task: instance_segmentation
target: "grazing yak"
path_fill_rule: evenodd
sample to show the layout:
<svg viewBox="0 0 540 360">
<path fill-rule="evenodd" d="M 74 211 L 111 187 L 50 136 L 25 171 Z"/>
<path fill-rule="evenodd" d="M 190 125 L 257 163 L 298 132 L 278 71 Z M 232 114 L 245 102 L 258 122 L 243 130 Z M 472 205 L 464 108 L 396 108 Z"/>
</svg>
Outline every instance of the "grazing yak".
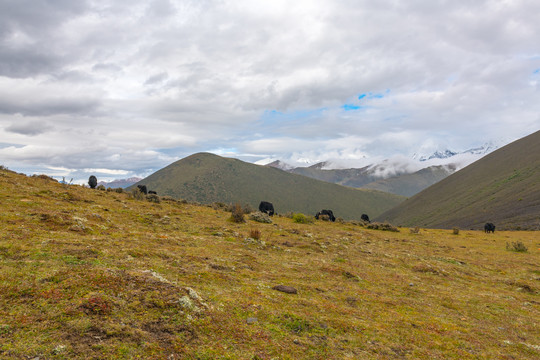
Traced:
<svg viewBox="0 0 540 360">
<path fill-rule="evenodd" d="M 140 192 L 144 193 L 146 196 L 148 193 L 148 191 L 146 185 L 137 185 L 137 189 L 138 188 Z"/>
<path fill-rule="evenodd" d="M 152 190 L 150 190 L 149 189 L 148 194 L 152 194 L 157 195 L 157 192 Z"/>
<path fill-rule="evenodd" d="M 361 220 L 365 221 L 366 222 L 370 223 L 370 220 L 368 215 L 366 214 L 362 214 L 361 216 Z"/>
<path fill-rule="evenodd" d="M 261 201 L 259 205 L 259 211 L 265 213 L 266 213 L 270 216 L 273 216 L 274 214 L 274 208 L 272 203 L 265 201 Z"/>
<path fill-rule="evenodd" d="M 90 187 L 90 188 L 95 189 L 97 185 L 98 181 L 97 183 L 97 178 L 93 175 L 92 174 L 89 178 L 88 183 Z"/>
<path fill-rule="evenodd" d="M 332 210 L 322 210 L 315 215 L 316 220 L 317 218 L 318 220 L 321 215 L 325 215 L 333 222 L 335 222 L 336 219 L 334 215 Z"/>
<path fill-rule="evenodd" d="M 494 233 L 495 229 L 495 225 L 492 223 L 487 223 L 484 225 L 484 229 L 486 233 Z"/>
</svg>

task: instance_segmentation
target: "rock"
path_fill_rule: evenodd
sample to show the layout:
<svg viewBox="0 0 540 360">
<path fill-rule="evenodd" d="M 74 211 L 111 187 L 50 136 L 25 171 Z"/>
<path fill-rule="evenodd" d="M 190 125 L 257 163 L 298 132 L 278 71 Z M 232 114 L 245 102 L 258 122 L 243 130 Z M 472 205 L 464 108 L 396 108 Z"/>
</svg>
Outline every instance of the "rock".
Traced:
<svg viewBox="0 0 540 360">
<path fill-rule="evenodd" d="M 255 221 L 263 223 L 272 223 L 272 221 L 269 216 L 268 214 L 258 211 L 251 214 L 250 213 L 249 219 Z"/>
<path fill-rule="evenodd" d="M 251 318 L 247 318 L 246 322 L 248 323 L 246 324 L 253 324 L 259 321 L 258 320 L 256 317 L 249 317 Z"/>
<path fill-rule="evenodd" d="M 272 289 L 286 293 L 291 294 L 297 294 L 297 289 L 294 288 L 294 287 L 283 285 L 279 285 L 272 287 Z"/>
</svg>

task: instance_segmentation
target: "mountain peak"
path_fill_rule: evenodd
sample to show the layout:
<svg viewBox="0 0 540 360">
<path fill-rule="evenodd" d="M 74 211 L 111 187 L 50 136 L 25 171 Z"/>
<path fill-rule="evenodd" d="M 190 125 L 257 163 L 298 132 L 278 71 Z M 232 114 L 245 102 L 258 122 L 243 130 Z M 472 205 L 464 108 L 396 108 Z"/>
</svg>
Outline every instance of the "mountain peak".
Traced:
<svg viewBox="0 0 540 360">
<path fill-rule="evenodd" d="M 276 160 L 272 162 L 265 165 L 264 166 L 272 167 L 275 168 L 286 171 L 292 170 L 294 167 L 284 162 L 279 160 Z"/>
</svg>

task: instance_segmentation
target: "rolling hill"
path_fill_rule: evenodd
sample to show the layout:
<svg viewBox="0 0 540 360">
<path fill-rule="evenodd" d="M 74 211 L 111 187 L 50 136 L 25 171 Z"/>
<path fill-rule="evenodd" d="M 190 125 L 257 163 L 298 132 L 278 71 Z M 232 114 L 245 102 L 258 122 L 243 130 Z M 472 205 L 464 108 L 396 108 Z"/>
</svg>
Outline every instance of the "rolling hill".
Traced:
<svg viewBox="0 0 540 360">
<path fill-rule="evenodd" d="M 337 216 L 346 219 L 360 219 L 361 213 L 367 213 L 370 217 L 374 217 L 404 201 L 404 197 L 373 190 L 359 190 L 313 179 L 307 177 L 289 173 L 270 167 L 255 165 L 236 159 L 224 158 L 210 153 L 198 153 L 178 161 L 156 172 L 138 183 L 145 185 L 159 194 L 207 204 L 215 202 L 248 204 L 256 208 L 261 200 L 272 202 L 279 214 L 291 211 L 313 214 L 322 209 L 332 209 Z"/>
<path fill-rule="evenodd" d="M 386 220 L 397 225 L 437 228 L 450 228 L 454 227 L 480 229 L 487 222 L 492 222 L 500 229 L 517 229 L 540 230 L 540 130 L 497 150 L 416 195 L 378 217 L 379 220 Z"/>
</svg>

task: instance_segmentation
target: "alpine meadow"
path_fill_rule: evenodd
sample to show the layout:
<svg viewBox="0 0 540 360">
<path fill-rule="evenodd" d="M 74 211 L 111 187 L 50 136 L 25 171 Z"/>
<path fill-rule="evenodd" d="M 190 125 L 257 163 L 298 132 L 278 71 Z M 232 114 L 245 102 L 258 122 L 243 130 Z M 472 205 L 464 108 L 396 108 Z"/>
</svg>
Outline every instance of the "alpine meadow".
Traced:
<svg viewBox="0 0 540 360">
<path fill-rule="evenodd" d="M 390 359 L 397 358 L 432 359 L 537 359 L 540 355 L 540 241 L 535 231 L 496 231 L 493 235 L 478 231 L 398 228 L 399 232 L 377 230 L 377 226 L 359 221 L 324 221 L 294 222 L 299 217 L 272 216 L 272 223 L 260 223 L 246 216 L 243 222 L 231 222 L 231 213 L 219 206 L 197 204 L 169 197 L 137 195 L 137 191 L 62 184 L 46 176 L 27 176 L 2 168 L 0 175 L 0 358 L 7 359 Z"/>
<path fill-rule="evenodd" d="M 412 0 L 270 0 L 0 0 L 0 360 L 540 360 L 540 0 Z"/>
</svg>

